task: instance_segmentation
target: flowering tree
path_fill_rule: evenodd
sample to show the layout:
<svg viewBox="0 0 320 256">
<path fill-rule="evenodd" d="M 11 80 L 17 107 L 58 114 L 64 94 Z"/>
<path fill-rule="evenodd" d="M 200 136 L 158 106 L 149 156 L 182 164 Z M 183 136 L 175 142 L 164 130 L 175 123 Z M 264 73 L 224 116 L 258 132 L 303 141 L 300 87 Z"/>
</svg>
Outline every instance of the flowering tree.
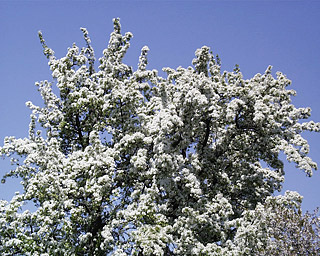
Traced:
<svg viewBox="0 0 320 256">
<path fill-rule="evenodd" d="M 311 255 L 320 255 L 320 218 L 316 209 L 312 215 L 308 212 L 303 215 L 301 209 L 302 196 L 295 192 L 286 191 L 285 196 L 272 197 L 268 197 L 263 205 L 259 202 L 254 210 L 245 211 L 237 232 L 236 240 L 240 241 L 240 255 L 263 255 L 267 256 L 272 255 L 280 256 Z"/>
<path fill-rule="evenodd" d="M 303 215 L 301 211 L 301 205 L 302 197 L 296 193 L 292 192 L 287 192 L 286 197 L 270 198 L 265 205 L 264 210 L 268 212 L 268 214 L 263 213 L 266 225 L 268 227 L 272 240 L 269 247 L 264 251 L 265 255 L 320 255 L 320 223 L 318 213 L 318 209 L 313 212 L 312 214 L 308 212 Z"/>
<path fill-rule="evenodd" d="M 80 49 L 74 44 L 63 58 L 57 59 L 52 51 L 46 44 L 40 32 L 39 36 L 59 95 L 53 92 L 51 82 L 45 81 L 36 84 L 44 102 L 43 108 L 26 102 L 32 111 L 28 138 L 7 137 L 1 150 L 3 155 L 11 158 L 15 168 L 3 177 L 17 176 L 21 178 L 24 192 L 14 196 L 10 202 L 0 201 L 0 255 L 250 255 L 254 252 L 263 255 L 265 249 L 271 250 L 277 247 L 275 241 L 280 232 L 271 228 L 276 205 L 285 210 L 285 202 L 293 205 L 296 199 L 289 193 L 282 197 L 272 197 L 273 191 L 280 190 L 284 177 L 283 163 L 278 159 L 281 151 L 310 177 L 317 166 L 308 156 L 309 147 L 307 141 L 300 135 L 303 130 L 320 131 L 320 124 L 312 121 L 300 122 L 310 116 L 310 108 L 295 108 L 291 103 L 291 96 L 295 95 L 295 91 L 286 89 L 291 82 L 282 73 L 272 76 L 270 67 L 262 74 L 258 74 L 246 81 L 238 68 L 231 72 L 222 72 L 219 58 L 215 57 L 206 46 L 196 51 L 193 67 L 172 69 L 164 68 L 166 78 L 160 77 L 156 70 L 147 70 L 147 59 L 148 47 L 143 47 L 136 72 L 122 61 L 132 37 L 131 33 L 121 34 L 119 19 L 115 19 L 109 43 L 97 65 L 87 30 L 82 28 L 86 46 Z M 27 202 L 35 204 L 36 210 L 32 212 L 20 208 Z"/>
</svg>

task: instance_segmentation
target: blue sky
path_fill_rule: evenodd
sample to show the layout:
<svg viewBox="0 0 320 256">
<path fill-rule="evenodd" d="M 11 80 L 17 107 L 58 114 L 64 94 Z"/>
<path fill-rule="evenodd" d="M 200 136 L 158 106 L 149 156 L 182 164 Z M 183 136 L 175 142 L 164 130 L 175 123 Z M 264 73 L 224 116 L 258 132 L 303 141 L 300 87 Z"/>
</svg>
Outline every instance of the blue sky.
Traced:
<svg viewBox="0 0 320 256">
<path fill-rule="evenodd" d="M 0 146 L 5 136 L 27 137 L 30 111 L 24 104 L 29 100 L 36 104 L 41 104 L 41 99 L 33 83 L 46 79 L 50 81 L 51 77 L 37 34 L 38 29 L 42 31 L 49 47 L 53 48 L 57 57 L 62 57 L 74 41 L 80 46 L 85 46 L 79 27 L 87 27 L 97 58 L 106 46 L 113 27 L 111 18 L 120 17 L 123 32 L 131 31 L 134 36 L 131 42 L 131 47 L 125 59 L 126 63 L 136 68 L 141 49 L 145 44 L 150 48 L 149 59 L 149 68 L 154 68 L 159 70 L 164 67 L 190 66 L 196 49 L 204 45 L 210 46 L 214 53 L 219 55 L 222 61 L 222 69 L 231 71 L 238 63 L 246 79 L 257 73 L 263 73 L 268 65 L 272 65 L 274 73 L 281 70 L 293 82 L 291 88 L 296 90 L 298 94 L 293 101 L 296 106 L 303 107 L 308 106 L 312 108 L 312 119 L 320 122 L 320 86 L 319 82 L 320 66 L 320 1 L 195 1 L 64 1 L 1 1 L 0 2 L 0 29 L 1 33 L 0 48 L 0 88 Z M 283 190 L 296 190 L 304 196 L 303 210 L 311 210 L 320 205 L 320 171 L 315 172 L 313 178 L 308 178 L 292 164 L 285 164 L 286 178 Z M 304 136 L 309 140 L 311 148 L 310 156 L 320 165 L 320 134 L 305 133 Z M 9 199 L 19 187 L 17 180 L 10 180 L 4 185 L 0 185 L 0 199 Z M 7 160 L 0 160 L 0 177 L 11 167 Z"/>
</svg>

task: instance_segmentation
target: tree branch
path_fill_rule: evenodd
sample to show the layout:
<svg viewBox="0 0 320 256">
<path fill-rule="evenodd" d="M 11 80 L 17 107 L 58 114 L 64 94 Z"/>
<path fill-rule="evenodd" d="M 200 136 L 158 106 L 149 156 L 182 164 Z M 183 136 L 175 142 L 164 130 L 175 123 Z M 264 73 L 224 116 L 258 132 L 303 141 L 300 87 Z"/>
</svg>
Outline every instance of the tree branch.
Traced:
<svg viewBox="0 0 320 256">
<path fill-rule="evenodd" d="M 82 147 L 83 151 L 85 147 L 83 141 L 84 143 L 83 138 L 83 137 L 81 129 L 81 125 L 79 117 L 79 115 L 77 112 L 76 117 L 76 128 L 78 135 L 79 139 L 79 143 Z"/>
<path fill-rule="evenodd" d="M 201 151 L 203 152 L 204 149 L 208 142 L 209 137 L 210 133 L 210 126 L 211 118 L 209 118 L 205 120 L 206 127 L 205 136 L 203 142 L 201 144 Z"/>
</svg>

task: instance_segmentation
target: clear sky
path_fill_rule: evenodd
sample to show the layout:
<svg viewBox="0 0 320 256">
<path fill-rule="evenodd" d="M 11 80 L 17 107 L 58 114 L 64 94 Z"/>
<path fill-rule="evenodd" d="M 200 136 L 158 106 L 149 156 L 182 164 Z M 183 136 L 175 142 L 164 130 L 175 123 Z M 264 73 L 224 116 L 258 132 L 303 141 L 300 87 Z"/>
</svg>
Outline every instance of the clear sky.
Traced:
<svg viewBox="0 0 320 256">
<path fill-rule="evenodd" d="M 0 0 L 0 88 L 0 146 L 5 136 L 27 137 L 30 111 L 24 104 L 29 100 L 36 104 L 41 104 L 41 99 L 34 83 L 41 80 L 52 80 L 37 34 L 38 29 L 42 31 L 49 47 L 53 48 L 58 58 L 64 56 L 68 47 L 74 42 L 79 46 L 84 46 L 80 26 L 88 29 L 98 59 L 101 53 L 106 46 L 113 28 L 112 18 L 120 16 L 123 32 L 131 31 L 134 36 L 131 42 L 131 47 L 125 59 L 126 63 L 136 68 L 141 49 L 145 44 L 150 48 L 149 59 L 149 68 L 161 69 L 166 66 L 174 68 L 181 66 L 186 67 L 190 65 L 196 49 L 204 45 L 210 46 L 214 53 L 219 55 L 222 61 L 222 69 L 231 71 L 238 63 L 245 78 L 249 78 L 258 73 L 263 73 L 268 65 L 272 65 L 274 73 L 281 70 L 293 82 L 291 88 L 296 90 L 298 94 L 293 101 L 296 106 L 303 107 L 308 106 L 312 108 L 312 119 L 320 122 L 320 1 L 283 1 L 279 0 L 269 1 L 195 1 L 133 1 L 9 1 Z M 286 190 L 296 190 L 304 196 L 303 210 L 311 210 L 320 205 L 320 171 L 315 172 L 313 178 L 308 178 L 292 164 L 285 164 L 286 178 L 282 193 Z M 320 134 L 304 133 L 305 137 L 309 140 L 311 148 L 310 156 L 320 165 Z M 4 185 L 0 185 L 0 199 L 10 199 L 16 190 L 20 189 L 18 182 L 14 180 L 10 180 Z M 0 177 L 11 168 L 7 160 L 0 160 Z"/>
</svg>

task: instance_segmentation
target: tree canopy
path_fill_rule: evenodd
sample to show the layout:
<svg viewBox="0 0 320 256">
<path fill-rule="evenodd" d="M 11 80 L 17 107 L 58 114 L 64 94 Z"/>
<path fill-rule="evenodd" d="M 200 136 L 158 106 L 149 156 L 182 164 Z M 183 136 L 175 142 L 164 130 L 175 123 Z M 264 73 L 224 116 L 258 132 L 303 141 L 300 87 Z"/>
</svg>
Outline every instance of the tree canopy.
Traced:
<svg viewBox="0 0 320 256">
<path fill-rule="evenodd" d="M 283 163 L 278 156 L 282 152 L 310 177 L 317 166 L 308 156 L 309 144 L 300 134 L 304 131 L 320 131 L 320 123 L 304 120 L 310 117 L 311 108 L 296 108 L 290 101 L 296 92 L 287 88 L 292 82 L 280 71 L 273 77 L 270 65 L 263 74 L 256 74 L 252 79 L 244 79 L 238 66 L 231 72 L 221 71 L 221 61 L 206 45 L 197 50 L 191 66 L 187 68 L 162 68 L 167 77 L 161 77 L 158 72 L 147 68 L 148 47 L 142 47 L 137 70 L 122 62 L 130 44 L 132 33 L 121 34 L 120 19 L 114 19 L 114 29 L 110 36 L 109 43 L 97 65 L 95 56 L 87 30 L 81 28 L 87 46 L 80 48 L 75 44 L 68 49 L 66 56 L 58 59 L 38 32 L 52 74 L 53 82 L 43 81 L 36 84 L 44 102 L 44 106 L 37 106 L 30 102 L 25 103 L 31 110 L 28 138 L 6 137 L 1 151 L 2 155 L 10 158 L 14 168 L 4 176 L 4 180 L 12 176 L 21 178 L 24 192 L 16 194 L 10 202 L 0 200 L 0 255 L 230 255 L 270 255 L 283 249 L 285 255 L 295 252 L 305 252 L 312 247 L 315 253 L 320 251 L 317 215 L 301 215 L 301 196 L 293 191 L 276 197 L 272 193 L 280 191 L 284 178 Z M 28 202 L 37 206 L 35 211 L 21 209 Z M 296 239 L 297 231 L 307 230 Z M 284 223 L 292 223 L 290 231 Z M 52 85 L 56 86 L 59 93 L 54 92 Z"/>
</svg>

